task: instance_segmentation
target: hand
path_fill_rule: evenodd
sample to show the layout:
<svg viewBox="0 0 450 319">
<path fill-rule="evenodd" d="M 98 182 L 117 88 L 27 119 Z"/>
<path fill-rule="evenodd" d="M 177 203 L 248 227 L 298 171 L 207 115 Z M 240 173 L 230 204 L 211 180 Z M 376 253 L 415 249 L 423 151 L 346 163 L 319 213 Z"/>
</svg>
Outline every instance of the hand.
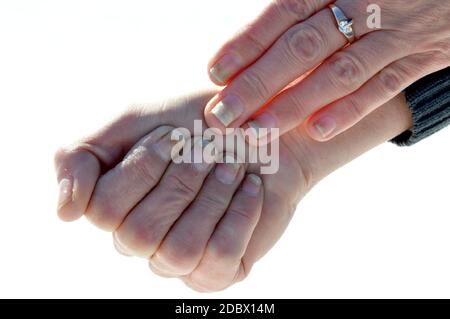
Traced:
<svg viewBox="0 0 450 319">
<path fill-rule="evenodd" d="M 176 127 L 185 127 L 192 130 L 194 119 L 201 119 L 205 102 L 213 95 L 205 94 L 200 96 L 176 100 L 159 105 L 148 105 L 132 107 L 118 119 L 95 134 L 70 147 L 58 150 L 55 161 L 61 192 L 58 213 L 63 220 L 72 221 L 84 215 L 94 224 L 104 230 L 112 232 L 116 248 L 122 253 L 147 258 L 153 271 L 162 276 L 180 278 L 191 287 L 200 291 L 214 291 L 223 289 L 245 277 L 255 262 L 270 249 L 285 229 L 300 198 L 307 190 L 307 179 L 303 175 L 303 169 L 288 148 L 281 147 L 281 167 L 277 174 L 258 177 L 259 164 L 236 166 L 231 164 L 203 165 L 170 163 L 171 131 Z"/>
<path fill-rule="evenodd" d="M 406 130 L 411 124 L 409 111 L 401 97 L 395 99 L 347 134 L 329 143 L 316 143 L 307 137 L 302 127 L 285 134 L 280 141 L 280 169 L 277 174 L 263 176 L 259 191 L 249 191 L 248 186 L 258 189 L 257 177 L 250 177 L 259 171 L 259 164 L 250 165 L 244 170 L 242 166 L 230 184 L 225 185 L 212 167 L 203 167 L 199 170 L 187 164 L 172 165 L 167 155 L 167 134 L 175 127 L 185 127 L 192 130 L 194 120 L 201 118 L 204 103 L 212 94 L 202 94 L 157 105 L 143 105 L 130 108 L 125 114 L 93 135 L 57 152 L 55 160 L 57 173 L 61 188 L 61 194 L 58 212 L 62 220 L 71 221 L 84 215 L 100 228 L 113 232 L 117 248 L 124 253 L 150 258 L 150 266 L 154 272 L 163 276 L 178 277 L 198 291 L 214 291 L 223 289 L 245 277 L 253 266 L 276 242 L 288 224 L 298 202 L 320 179 L 358 155 Z"/>
<path fill-rule="evenodd" d="M 251 120 L 248 125 L 257 128 L 280 128 L 281 135 L 307 120 L 307 133 L 316 140 L 326 141 L 346 130 L 398 94 L 409 85 L 428 74 L 450 66 L 450 2 L 439 0 L 420 0 L 414 1 L 392 0 L 381 0 L 374 2 L 381 7 L 381 29 L 370 29 L 367 21 L 369 16 L 368 9 L 373 0 L 276 0 L 246 29 L 222 47 L 209 63 L 211 80 L 220 85 L 227 85 L 225 89 L 211 100 L 205 110 L 205 117 L 209 126 L 222 128 L 226 126 L 238 127 Z M 357 41 L 347 46 L 347 39 L 339 31 L 334 17 L 327 6 L 333 3 L 353 20 L 353 28 L 356 34 Z M 304 77 L 292 84 L 300 76 Z"/>
</svg>

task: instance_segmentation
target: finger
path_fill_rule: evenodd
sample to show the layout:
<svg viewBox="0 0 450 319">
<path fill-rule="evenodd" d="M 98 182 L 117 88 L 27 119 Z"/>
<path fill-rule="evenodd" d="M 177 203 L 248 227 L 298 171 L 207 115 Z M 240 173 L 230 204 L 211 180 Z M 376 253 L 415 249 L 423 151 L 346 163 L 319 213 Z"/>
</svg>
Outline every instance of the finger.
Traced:
<svg viewBox="0 0 450 319">
<path fill-rule="evenodd" d="M 263 201 L 263 188 L 261 179 L 256 175 L 250 174 L 245 179 L 240 190 L 236 193 L 230 206 L 214 232 L 208 244 L 203 257 L 198 267 L 188 276 L 184 279 L 186 283 L 197 290 L 208 291 L 216 291 L 224 289 L 234 282 L 235 278 L 239 277 L 239 271 L 245 271 L 245 265 L 242 264 L 242 260 L 251 237 L 260 217 Z"/>
<path fill-rule="evenodd" d="M 220 48 L 211 60 L 208 66 L 210 76 L 212 81 L 219 85 L 224 85 L 234 76 L 257 59 L 290 27 L 296 23 L 304 20 L 331 2 L 330 0 L 281 0 L 273 2 L 262 12 L 260 16 L 242 31 Z"/>
<path fill-rule="evenodd" d="M 288 30 L 260 59 L 234 79 L 231 83 L 210 102 L 205 111 L 205 118 L 209 126 L 221 128 L 229 126 L 238 127 L 270 100 L 293 81 L 315 67 L 335 52 L 347 44 L 347 39 L 338 31 L 335 19 L 329 8 L 319 12 L 304 22 L 296 25 Z M 354 26 L 362 34 L 368 30 L 364 24 Z M 267 128 L 272 128 L 277 123 L 265 123 Z M 265 119 L 264 123 L 270 119 L 264 114 L 259 120 Z"/>
<path fill-rule="evenodd" d="M 186 275 L 192 272 L 196 268 L 202 257 L 206 246 L 217 224 L 229 205 L 235 191 L 241 182 L 244 175 L 244 166 L 230 161 L 230 163 L 222 163 L 217 165 L 213 173 L 206 180 L 201 190 L 196 199 L 176 223 L 167 235 L 158 250 L 153 256 L 150 261 L 151 265 L 167 275 L 176 276 Z"/>
<path fill-rule="evenodd" d="M 160 182 L 128 215 L 116 231 L 116 239 L 120 245 L 136 256 L 150 258 L 158 248 L 161 242 L 174 223 L 195 198 L 211 168 L 213 167 L 213 163 L 203 162 L 197 163 L 184 163 L 178 164 L 172 163 L 167 170 Z M 194 147 L 200 147 L 200 153 L 202 140 Z"/>
<path fill-rule="evenodd" d="M 126 247 L 121 246 L 120 242 L 116 239 L 116 235 L 117 234 L 113 233 L 113 243 L 114 247 L 118 253 L 119 252 L 122 255 L 128 257 L 132 257 L 132 256 L 131 252 L 128 251 Z"/>
<path fill-rule="evenodd" d="M 61 148 L 55 155 L 55 165 L 59 187 L 59 194 L 57 211 L 60 218 L 65 221 L 73 221 L 81 217 L 86 209 L 96 182 L 100 172 L 100 164 L 98 158 L 95 154 L 96 150 L 92 148 L 82 147 L 78 147 Z"/>
<path fill-rule="evenodd" d="M 166 272 L 161 271 L 157 268 L 153 267 L 153 266 L 150 262 L 149 266 L 150 270 L 156 275 L 164 278 L 174 278 L 174 276 L 166 273 Z"/>
<path fill-rule="evenodd" d="M 427 67 L 434 58 L 428 54 L 422 54 L 404 58 L 391 64 L 375 76 L 361 88 L 352 94 L 326 107 L 315 114 L 308 120 L 307 129 L 308 134 L 313 138 L 319 141 L 325 141 L 329 140 L 353 126 L 376 109 L 389 101 L 400 93 L 407 87 L 419 79 L 442 68 L 442 66 L 435 64 L 435 67 Z"/>
<path fill-rule="evenodd" d="M 189 123 L 188 129 L 193 130 L 194 120 L 203 118 L 203 108 L 212 95 L 204 94 L 196 95 L 159 104 L 137 105 L 130 108 L 123 114 L 102 129 L 69 147 L 60 149 L 55 156 L 55 167 L 60 190 L 58 205 L 58 214 L 61 219 L 68 221 L 76 220 L 84 214 L 101 171 L 106 171 L 114 167 L 130 149 L 134 145 L 144 136 L 163 123 L 177 127 L 186 126 L 182 123 Z M 165 112 L 161 112 L 164 107 Z"/>
<path fill-rule="evenodd" d="M 282 134 L 301 124 L 312 114 L 323 107 L 355 91 L 362 86 L 382 69 L 391 63 L 406 56 L 409 49 L 394 33 L 381 31 L 371 33 L 343 50 L 335 54 L 322 64 L 301 82 L 291 87 L 275 98 L 264 112 L 246 125 L 256 129 L 265 128 L 279 128 Z"/>
<path fill-rule="evenodd" d="M 179 142 L 172 139 L 172 135 L 173 127 L 167 126 L 163 126 L 156 129 L 142 139 L 139 143 L 135 145 L 120 163 L 100 178 L 97 183 L 89 205 L 85 215 L 93 224 L 102 229 L 108 231 L 114 231 L 122 222 L 131 209 L 136 206 L 141 199 L 156 186 L 170 162 L 171 158 L 172 147 L 179 146 L 177 143 L 184 143 L 184 141 Z"/>
</svg>

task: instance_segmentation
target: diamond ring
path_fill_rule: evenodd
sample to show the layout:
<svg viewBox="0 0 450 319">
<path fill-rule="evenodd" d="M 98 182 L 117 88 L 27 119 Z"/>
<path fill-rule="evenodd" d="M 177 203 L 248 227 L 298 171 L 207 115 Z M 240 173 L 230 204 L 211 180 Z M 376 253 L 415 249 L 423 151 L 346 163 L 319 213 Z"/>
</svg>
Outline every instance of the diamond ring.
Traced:
<svg viewBox="0 0 450 319">
<path fill-rule="evenodd" d="M 347 39 L 349 43 L 353 43 L 356 39 L 355 34 L 353 28 L 353 20 L 346 17 L 344 13 L 340 8 L 335 5 L 332 4 L 328 6 L 331 10 L 336 20 L 339 32 L 341 32 Z"/>
</svg>

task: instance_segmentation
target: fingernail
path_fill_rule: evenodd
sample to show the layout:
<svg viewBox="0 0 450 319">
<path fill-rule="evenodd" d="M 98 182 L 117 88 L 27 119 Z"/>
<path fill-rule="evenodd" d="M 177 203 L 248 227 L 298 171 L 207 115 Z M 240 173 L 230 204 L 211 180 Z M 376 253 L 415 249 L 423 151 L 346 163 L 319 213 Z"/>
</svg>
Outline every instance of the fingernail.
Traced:
<svg viewBox="0 0 450 319">
<path fill-rule="evenodd" d="M 187 142 L 187 141 L 190 136 L 186 132 L 181 129 L 176 128 L 178 129 L 173 130 L 171 134 L 171 144 L 172 142 L 171 157 L 172 161 L 178 164 L 181 159 L 182 161 L 182 151 Z"/>
<path fill-rule="evenodd" d="M 246 177 L 242 187 L 243 190 L 251 195 L 255 196 L 259 194 L 261 188 L 262 182 L 261 178 L 255 174 L 251 174 Z"/>
<path fill-rule="evenodd" d="M 227 127 L 239 117 L 244 112 L 244 108 L 242 103 L 238 97 L 234 96 L 227 96 L 221 100 L 211 111 L 212 114 L 226 127 Z"/>
<path fill-rule="evenodd" d="M 216 64 L 211 67 L 210 71 L 211 75 L 215 78 L 218 83 L 225 84 L 229 80 L 231 76 L 237 72 L 242 66 L 242 60 L 240 56 L 236 53 L 228 53 L 223 56 Z"/>
<path fill-rule="evenodd" d="M 330 117 L 322 117 L 314 122 L 313 124 L 313 128 L 317 134 L 318 133 L 322 138 L 326 138 L 330 136 L 336 128 L 337 127 L 336 123 L 334 119 Z"/>
<path fill-rule="evenodd" d="M 247 123 L 247 126 L 251 129 L 250 132 L 251 133 L 258 139 L 262 138 L 268 135 L 270 130 L 271 129 L 276 127 L 276 123 L 275 119 L 271 114 L 267 113 L 263 113 L 253 120 Z"/>
<path fill-rule="evenodd" d="M 175 129 L 171 132 L 171 142 L 174 143 L 185 143 L 187 139 L 189 136 L 186 135 L 186 132 L 179 128 Z"/>
<path fill-rule="evenodd" d="M 223 183 L 229 185 L 234 183 L 238 174 L 240 167 L 239 163 L 235 163 L 229 162 L 228 161 L 225 163 L 221 163 L 216 166 L 215 173 L 216 178 Z"/>
<path fill-rule="evenodd" d="M 65 206 L 73 200 L 72 195 L 73 197 L 73 182 L 71 178 L 64 178 L 60 181 L 59 186 L 59 187 L 58 210 Z"/>
<path fill-rule="evenodd" d="M 157 142 L 151 145 L 154 150 L 163 160 L 168 161 L 171 159 L 172 148 L 174 145 L 175 141 L 172 140 L 170 134 L 166 135 Z"/>
<path fill-rule="evenodd" d="M 214 162 L 214 158 L 211 157 L 209 153 L 213 154 L 214 150 L 215 149 L 208 149 L 208 151 L 204 151 L 206 147 L 214 147 L 214 145 L 211 141 L 204 139 L 199 138 L 194 144 L 193 159 L 193 164 L 196 169 L 200 171 L 205 171 L 209 170 Z"/>
</svg>

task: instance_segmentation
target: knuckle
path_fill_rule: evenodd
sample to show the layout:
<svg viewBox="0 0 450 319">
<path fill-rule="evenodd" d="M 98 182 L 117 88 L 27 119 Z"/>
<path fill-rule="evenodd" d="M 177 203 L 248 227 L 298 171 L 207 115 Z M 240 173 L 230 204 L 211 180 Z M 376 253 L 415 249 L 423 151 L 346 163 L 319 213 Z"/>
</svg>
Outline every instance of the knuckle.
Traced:
<svg viewBox="0 0 450 319">
<path fill-rule="evenodd" d="M 193 241 L 186 240 L 184 237 L 182 242 L 180 239 L 173 243 L 168 244 L 158 251 L 155 256 L 163 264 L 168 266 L 171 272 L 175 272 L 179 275 L 186 275 L 192 272 L 196 266 L 196 257 L 199 253 L 199 246 Z"/>
<path fill-rule="evenodd" d="M 253 26 L 249 25 L 246 32 L 242 33 L 242 36 L 244 41 L 248 46 L 250 48 L 258 54 L 261 54 L 266 51 L 267 47 L 264 44 L 260 39 L 260 36 L 254 31 L 252 31 L 256 29 Z"/>
<path fill-rule="evenodd" d="M 229 210 L 226 215 L 232 214 L 234 219 L 234 225 L 223 225 L 218 229 L 214 232 L 215 239 L 210 242 L 210 253 L 213 259 L 219 261 L 231 263 L 241 258 L 241 248 L 236 243 L 236 227 L 232 226 L 238 224 L 250 225 L 254 225 L 257 221 L 256 214 L 251 214 L 245 211 L 237 210 Z"/>
<path fill-rule="evenodd" d="M 403 81 L 401 74 L 402 73 L 393 68 L 389 68 L 382 70 L 379 76 L 379 81 L 382 89 L 384 93 L 385 92 L 390 94 L 394 94 L 400 91 L 401 91 L 402 87 Z"/>
<path fill-rule="evenodd" d="M 136 255 L 141 256 L 149 257 L 154 246 L 157 241 L 156 237 L 156 233 L 151 226 L 150 228 L 146 223 L 140 223 L 133 226 L 125 235 L 123 231 L 116 232 L 116 237 L 120 244 L 128 250 Z"/>
<path fill-rule="evenodd" d="M 366 14 L 368 9 L 370 5 L 374 3 L 374 1 L 370 0 L 360 0 L 356 1 L 347 1 L 347 3 L 343 2 L 345 3 L 339 4 L 342 10 L 346 11 L 344 12 L 349 12 L 353 11 L 351 16 L 355 15 L 356 17 L 357 15 L 362 16 Z M 377 3 L 381 6 L 382 6 L 381 3 Z"/>
<path fill-rule="evenodd" d="M 225 208 L 228 206 L 229 202 L 228 198 L 223 197 L 225 196 L 220 196 L 220 194 L 216 195 L 208 192 L 199 197 L 197 204 L 199 206 L 195 207 L 203 212 L 204 212 L 205 217 L 208 216 L 212 216 L 214 219 L 217 215 L 217 212 L 221 212 Z"/>
<path fill-rule="evenodd" d="M 339 90 L 345 90 L 345 92 L 352 92 L 356 90 L 360 86 L 363 81 L 365 73 L 364 68 L 357 58 L 353 55 L 348 53 L 342 53 L 336 54 L 330 63 L 329 74 L 331 81 L 333 81 Z"/>
<path fill-rule="evenodd" d="M 95 195 L 90 206 L 88 208 L 85 214 L 86 218 L 94 225 L 102 230 L 110 232 L 114 231 L 120 222 L 120 214 L 114 206 L 110 204 L 110 201 L 106 198 L 102 196 Z"/>
<path fill-rule="evenodd" d="M 290 58 L 295 62 L 303 64 L 316 61 L 323 53 L 325 45 L 323 36 L 322 36 L 320 31 L 313 25 L 304 23 L 304 24 L 299 25 L 292 28 L 288 31 L 285 37 L 287 52 Z"/>
<path fill-rule="evenodd" d="M 76 161 L 82 162 L 83 161 L 87 161 L 91 160 L 91 158 L 95 156 L 95 152 L 90 152 L 96 147 L 85 143 L 76 143 L 66 147 L 62 147 L 57 150 L 54 155 L 54 159 L 55 167 L 59 167 L 64 168 L 64 166 Z"/>
<path fill-rule="evenodd" d="M 287 112 L 287 114 L 283 117 L 294 119 L 300 121 L 303 119 L 305 119 L 309 116 L 308 111 L 308 109 L 303 101 L 299 96 L 292 92 L 287 92 L 289 93 L 284 94 L 288 101 L 288 105 L 293 107 L 289 107 L 283 108 L 283 112 Z M 289 114 L 292 113 L 294 114 Z"/>
<path fill-rule="evenodd" d="M 148 146 L 141 145 L 132 150 L 132 151 L 124 160 L 122 166 L 125 172 L 130 175 L 136 177 L 146 183 L 150 188 L 157 183 L 159 179 L 155 170 L 155 161 L 161 160 L 156 156 L 155 156 Z"/>
<path fill-rule="evenodd" d="M 175 195 L 177 197 L 189 202 L 197 195 L 197 191 L 187 182 L 185 181 L 183 177 L 173 174 L 171 174 L 166 177 L 166 181 L 168 186 Z"/>
<path fill-rule="evenodd" d="M 248 92 L 252 94 L 257 96 L 256 97 L 262 101 L 264 101 L 271 96 L 270 91 L 266 83 L 263 79 L 264 77 L 260 70 L 254 70 L 254 66 L 253 69 L 250 69 L 243 73 L 240 78 L 242 85 L 238 86 L 247 88 Z"/>
<path fill-rule="evenodd" d="M 363 105 L 353 98 L 349 98 L 346 102 L 346 107 L 351 116 L 356 120 L 362 119 L 365 115 L 365 108 Z"/>
<path fill-rule="evenodd" d="M 258 215 L 256 214 L 255 213 L 255 209 L 251 209 L 253 208 L 248 206 L 246 207 L 231 207 L 227 212 L 227 214 L 232 215 L 236 223 L 247 225 L 252 225 L 254 224 L 256 220 Z"/>
<path fill-rule="evenodd" d="M 318 1 L 312 0 L 277 0 L 276 3 L 282 16 L 292 16 L 296 21 L 300 21 L 308 18 L 311 14 L 315 12 L 317 8 L 315 3 Z"/>
<path fill-rule="evenodd" d="M 446 41 L 442 41 L 437 44 L 437 50 L 441 55 L 443 59 L 443 60 L 447 62 L 447 64 L 450 64 L 450 39 L 449 37 Z"/>
<path fill-rule="evenodd" d="M 210 254 L 212 258 L 218 262 L 228 262 L 233 260 L 237 258 L 237 254 L 236 249 L 233 243 L 232 232 L 230 231 L 225 232 L 223 231 L 217 230 L 215 235 L 217 240 L 210 242 Z"/>
</svg>

